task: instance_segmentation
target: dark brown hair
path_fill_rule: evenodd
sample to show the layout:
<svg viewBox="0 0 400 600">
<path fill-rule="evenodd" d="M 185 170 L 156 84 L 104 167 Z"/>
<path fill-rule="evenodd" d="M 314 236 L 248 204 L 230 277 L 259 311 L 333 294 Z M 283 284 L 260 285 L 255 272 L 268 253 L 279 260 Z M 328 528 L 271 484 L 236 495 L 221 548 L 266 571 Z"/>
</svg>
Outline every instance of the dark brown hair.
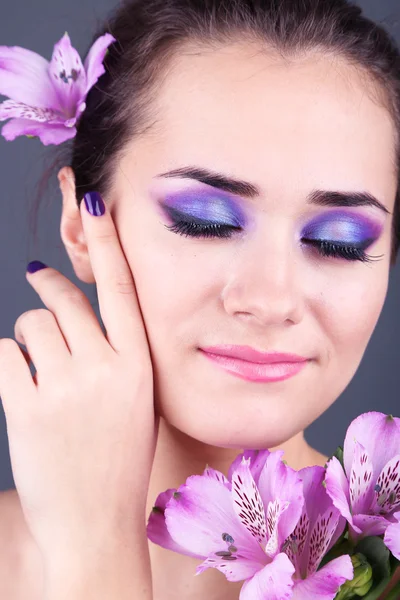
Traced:
<svg viewBox="0 0 400 600">
<path fill-rule="evenodd" d="M 398 133 L 396 141 L 396 169 L 400 174 L 400 54 L 394 40 L 384 28 L 365 17 L 360 7 L 343 0 L 125 0 L 95 34 L 93 40 L 109 31 L 118 41 L 111 45 L 104 62 L 106 72 L 88 94 L 87 107 L 80 120 L 76 137 L 62 149 L 62 164 L 69 164 L 75 173 L 78 205 L 87 191 L 97 190 L 106 198 L 112 187 L 117 161 L 129 141 L 157 123 L 152 101 L 157 93 L 157 86 L 167 71 L 168 64 L 184 45 L 193 42 L 211 48 L 240 39 L 255 41 L 277 51 L 284 57 L 290 59 L 311 50 L 343 58 L 360 70 L 373 82 L 382 102 L 390 112 Z M 398 186 L 393 221 L 391 264 L 395 263 L 400 241 L 400 186 Z"/>
</svg>

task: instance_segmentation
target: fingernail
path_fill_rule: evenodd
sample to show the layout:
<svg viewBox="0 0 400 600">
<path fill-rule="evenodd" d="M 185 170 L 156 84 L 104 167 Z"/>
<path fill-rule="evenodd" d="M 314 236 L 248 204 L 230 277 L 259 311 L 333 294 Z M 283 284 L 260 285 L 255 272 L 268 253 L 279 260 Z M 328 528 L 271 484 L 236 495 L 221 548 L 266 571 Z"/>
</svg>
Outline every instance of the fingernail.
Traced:
<svg viewBox="0 0 400 600">
<path fill-rule="evenodd" d="M 42 269 L 47 268 L 47 265 L 46 265 L 40 261 L 31 261 L 27 266 L 27 272 L 31 273 L 31 274 L 36 272 Z"/>
<path fill-rule="evenodd" d="M 87 211 L 93 216 L 100 216 L 104 215 L 105 211 L 105 205 L 99 193 L 94 191 L 95 192 L 89 192 L 84 195 L 84 199 Z"/>
</svg>

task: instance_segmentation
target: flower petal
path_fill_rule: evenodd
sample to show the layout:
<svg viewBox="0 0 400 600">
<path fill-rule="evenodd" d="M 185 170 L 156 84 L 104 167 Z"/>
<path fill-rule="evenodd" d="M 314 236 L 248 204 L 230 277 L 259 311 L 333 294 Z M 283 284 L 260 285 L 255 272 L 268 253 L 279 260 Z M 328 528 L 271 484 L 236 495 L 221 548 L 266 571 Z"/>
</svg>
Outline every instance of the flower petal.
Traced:
<svg viewBox="0 0 400 600">
<path fill-rule="evenodd" d="M 245 450 L 244 452 L 238 455 L 231 465 L 228 472 L 228 478 L 231 482 L 232 478 L 233 471 L 236 470 L 242 461 L 242 458 L 250 459 L 250 470 L 257 487 L 260 474 L 265 464 L 266 459 L 272 453 L 268 450 Z"/>
<path fill-rule="evenodd" d="M 87 82 L 85 91 L 86 95 L 92 87 L 105 72 L 103 62 L 108 48 L 113 42 L 117 41 L 111 34 L 107 33 L 97 39 L 91 47 L 85 60 L 84 66 L 86 73 L 86 78 Z"/>
<path fill-rule="evenodd" d="M 249 464 L 250 460 L 244 458 L 232 475 L 232 497 L 234 510 L 243 525 L 261 546 L 264 548 L 268 541 L 264 505 L 256 485 L 250 471 Z"/>
<path fill-rule="evenodd" d="M 353 522 L 354 526 L 358 528 L 361 532 L 363 537 L 366 536 L 371 536 L 382 535 L 385 531 L 389 523 L 389 522 L 385 516 L 377 515 L 353 515 Z M 351 535 L 352 539 L 358 538 L 361 536 L 357 536 Z"/>
<path fill-rule="evenodd" d="M 292 598 L 292 591 L 294 583 L 292 577 L 294 571 L 294 567 L 288 558 L 284 553 L 280 553 L 274 558 L 272 562 L 259 571 L 250 579 L 244 583 L 241 589 L 239 600 L 283 600 Z"/>
<path fill-rule="evenodd" d="M 323 557 L 327 551 L 334 533 L 336 530 L 339 518 L 339 513 L 333 505 L 325 511 L 325 513 L 319 515 L 315 523 L 310 529 L 309 546 L 309 556 L 307 570 L 307 574 L 310 575 L 316 571 Z"/>
<path fill-rule="evenodd" d="M 349 477 L 352 465 L 354 448 L 354 440 L 358 441 L 365 448 L 372 460 L 374 468 L 374 472 L 373 479 L 376 480 L 383 468 L 398 452 L 400 445 L 400 418 L 389 416 L 379 412 L 369 412 L 361 415 L 354 420 L 350 425 L 347 431 L 344 446 L 344 464 L 346 473 Z"/>
<path fill-rule="evenodd" d="M 397 454 L 384 466 L 377 480 L 375 488 L 375 495 L 372 507 L 372 511 L 378 514 L 387 513 L 391 513 L 400 508 L 400 454 Z"/>
<path fill-rule="evenodd" d="M 37 121 L 42 123 L 61 124 L 65 124 L 65 121 L 60 114 L 50 109 L 43 108 L 39 108 L 11 100 L 6 100 L 0 104 L 0 121 L 12 118 L 20 118 Z"/>
<path fill-rule="evenodd" d="M 306 577 L 316 571 L 324 555 L 332 545 L 332 539 L 337 540 L 344 529 L 346 521 L 342 519 L 339 511 L 334 505 L 324 486 L 325 469 L 319 465 L 302 469 L 298 472 L 302 479 L 305 502 L 302 518 L 299 523 L 304 523 L 300 526 L 296 526 L 295 532 L 298 556 L 297 566 L 302 577 Z M 340 518 L 341 531 L 337 531 Z M 304 513 L 308 519 L 304 517 Z"/>
<path fill-rule="evenodd" d="M 28 135 L 38 137 L 44 145 L 49 145 L 51 144 L 58 145 L 76 136 L 76 127 L 71 127 L 69 128 L 62 125 L 43 123 L 26 119 L 12 119 L 3 126 L 1 133 L 7 141 L 13 141 L 17 136 Z"/>
<path fill-rule="evenodd" d="M 223 473 L 208 466 L 207 466 L 203 472 L 203 476 L 206 476 L 215 479 L 224 485 L 227 489 L 231 490 L 231 484 L 230 482 Z"/>
<path fill-rule="evenodd" d="M 353 527 L 353 518 L 350 511 L 349 500 L 349 484 L 342 466 L 337 458 L 333 457 L 328 462 L 326 470 L 325 482 L 328 495 L 331 497 L 334 505 Z M 355 527 L 356 532 L 361 534 L 361 531 Z"/>
<path fill-rule="evenodd" d="M 259 571 L 264 568 L 264 564 L 246 559 L 241 557 L 220 557 L 213 554 L 196 568 L 196 575 L 198 575 L 210 568 L 215 568 L 224 574 L 227 580 L 233 582 L 242 581 L 255 575 Z"/>
<path fill-rule="evenodd" d="M 176 491 L 175 489 L 171 488 L 160 494 L 158 496 L 149 517 L 147 525 L 147 536 L 149 540 L 158 545 L 172 551 L 197 558 L 202 558 L 202 556 L 193 553 L 188 550 L 183 548 L 173 540 L 166 526 L 165 517 L 165 509 L 168 503 L 168 502 Z"/>
<path fill-rule="evenodd" d="M 205 558 L 217 552 L 227 551 L 233 544 L 241 557 L 265 564 L 265 554 L 250 533 L 243 527 L 234 510 L 230 491 L 221 482 L 209 477 L 194 475 L 187 479 L 186 484 L 182 485 L 170 500 L 165 510 L 166 524 L 172 538 L 184 548 Z"/>
<path fill-rule="evenodd" d="M 400 512 L 394 514 L 398 521 L 390 524 L 386 530 L 384 538 L 384 542 L 393 555 L 400 561 Z"/>
<path fill-rule="evenodd" d="M 314 600 L 318 597 L 318 600 L 333 600 L 339 588 L 345 581 L 353 578 L 354 570 L 349 556 L 345 555 L 337 558 L 331 561 L 318 571 L 303 580 L 296 580 L 292 598 L 292 600 Z"/>
<path fill-rule="evenodd" d="M 57 97 L 51 83 L 48 72 L 49 62 L 37 53 L 21 47 L 16 46 L 12 47 L 0 46 L 0 93 L 17 102 L 28 102 L 32 105 L 41 108 L 48 108 L 56 110 L 58 106 Z"/>
<path fill-rule="evenodd" d="M 361 513 L 364 514 L 368 513 L 370 507 L 373 499 L 374 491 L 373 466 L 369 454 L 362 444 L 355 440 L 353 448 L 353 459 L 349 479 L 349 490 L 352 515 Z"/>
<path fill-rule="evenodd" d="M 288 502 L 289 504 L 286 510 L 280 515 L 278 527 L 278 533 L 279 545 L 280 547 L 293 531 L 301 515 L 304 502 L 303 485 L 300 477 L 298 473 L 286 465 L 282 460 L 282 451 L 273 451 L 267 458 L 260 476 L 258 486 L 264 505 L 268 506 L 269 502 L 273 502 L 277 499 L 284 503 Z"/>
<path fill-rule="evenodd" d="M 85 95 L 87 82 L 86 77 L 86 73 L 79 54 L 76 49 L 72 47 L 70 39 L 66 32 L 63 37 L 54 46 L 52 57 L 49 67 L 49 74 L 58 99 L 60 110 L 64 113 L 66 118 L 75 116 L 78 105 L 85 99 Z"/>
</svg>

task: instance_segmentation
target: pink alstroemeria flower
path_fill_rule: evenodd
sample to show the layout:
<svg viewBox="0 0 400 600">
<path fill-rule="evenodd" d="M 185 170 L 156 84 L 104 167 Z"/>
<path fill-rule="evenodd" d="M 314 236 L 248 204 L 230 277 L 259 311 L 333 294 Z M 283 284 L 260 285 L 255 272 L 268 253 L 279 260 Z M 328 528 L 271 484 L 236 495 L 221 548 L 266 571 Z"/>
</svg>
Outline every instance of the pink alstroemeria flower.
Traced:
<svg viewBox="0 0 400 600">
<path fill-rule="evenodd" d="M 334 506 L 324 487 L 325 468 L 317 466 L 304 468 L 298 472 L 303 482 L 303 490 L 305 501 L 300 519 L 285 545 L 285 550 L 295 567 L 295 586 L 291 600 L 306 600 L 314 598 L 321 600 L 332 600 L 344 582 L 353 578 L 354 572 L 350 556 L 345 555 L 332 560 L 318 570 L 321 560 L 337 541 L 345 529 L 346 521 Z"/>
<path fill-rule="evenodd" d="M 107 33 L 97 39 L 90 49 L 83 66 L 79 53 L 71 46 L 67 32 L 54 47 L 51 63 L 35 52 L 21 47 L 0 46 L 0 93 L 10 99 L 0 103 L 0 121 L 11 119 L 2 129 L 2 134 L 7 141 L 11 141 L 20 135 L 38 136 L 44 145 L 54 144 L 58 145 L 76 135 L 76 123 L 86 107 L 85 101 L 88 93 L 105 71 L 103 61 L 109 45 L 115 41 L 114 37 Z"/>
<path fill-rule="evenodd" d="M 377 412 L 368 412 L 357 417 L 350 425 L 347 431 L 343 449 L 344 471 L 336 456 L 329 461 L 326 474 L 326 489 L 335 505 L 348 522 L 350 538 L 355 542 L 365 536 L 382 535 L 394 519 L 394 513 L 400 509 L 400 419 Z"/>
<path fill-rule="evenodd" d="M 385 532 L 384 542 L 387 547 L 396 558 L 400 561 L 400 512 L 393 514 L 396 522 L 389 524 Z"/>
<path fill-rule="evenodd" d="M 309 598 L 307 589 L 299 589 L 300 596 L 294 592 L 296 566 L 288 556 L 294 554 L 292 534 L 303 513 L 304 498 L 302 481 L 298 473 L 283 463 L 281 451 L 271 453 L 266 451 L 246 451 L 237 457 L 230 467 L 227 478 L 219 472 L 207 467 L 202 476 L 192 476 L 177 490 L 170 489 L 159 495 L 149 519 L 147 533 L 150 540 L 168 549 L 204 560 L 196 569 L 196 575 L 209 568 L 216 568 L 224 574 L 229 581 L 245 581 L 241 589 L 240 600 L 276 600 L 286 598 Z M 342 575 L 331 594 L 320 597 L 331 600 L 344 579 L 353 577 L 346 562 L 342 567 Z M 321 549 L 324 544 L 315 530 L 315 538 Z M 332 527 L 336 536 L 338 521 L 338 516 Z M 319 535 L 325 522 L 319 521 Z M 325 584 L 318 581 L 319 591 Z M 312 528 L 303 531 L 307 536 Z M 303 547 L 307 541 L 302 539 Z"/>
</svg>

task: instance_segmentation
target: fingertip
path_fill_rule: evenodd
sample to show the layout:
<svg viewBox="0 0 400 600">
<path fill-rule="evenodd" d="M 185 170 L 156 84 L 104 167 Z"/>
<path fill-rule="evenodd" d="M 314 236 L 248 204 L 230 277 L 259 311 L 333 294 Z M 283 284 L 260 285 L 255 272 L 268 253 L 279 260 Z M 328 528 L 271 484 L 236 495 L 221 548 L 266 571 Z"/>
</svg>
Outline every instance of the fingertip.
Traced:
<svg viewBox="0 0 400 600">
<path fill-rule="evenodd" d="M 92 216 L 103 216 L 106 211 L 106 207 L 104 202 L 101 196 L 98 192 L 94 191 L 90 191 L 85 194 L 83 199 L 87 212 Z"/>
<path fill-rule="evenodd" d="M 36 260 L 29 262 L 26 268 L 26 272 L 30 274 L 36 273 L 36 272 L 45 268 L 48 268 L 48 266 L 42 262 L 37 260 Z"/>
</svg>

